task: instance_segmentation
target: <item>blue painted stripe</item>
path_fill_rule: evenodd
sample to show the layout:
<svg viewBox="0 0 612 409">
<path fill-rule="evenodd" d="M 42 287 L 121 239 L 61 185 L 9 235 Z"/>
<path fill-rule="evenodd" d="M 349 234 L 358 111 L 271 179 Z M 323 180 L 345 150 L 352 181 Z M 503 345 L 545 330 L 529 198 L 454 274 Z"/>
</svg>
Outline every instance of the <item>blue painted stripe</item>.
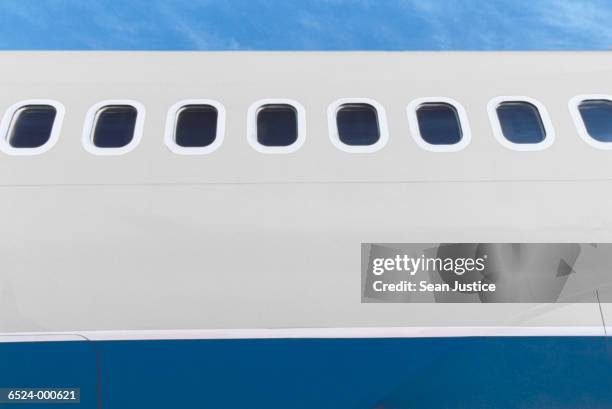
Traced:
<svg viewBox="0 0 612 409">
<path fill-rule="evenodd" d="M 71 407 L 98 408 L 98 356 L 100 363 L 100 397 L 103 408 L 227 408 L 332 409 L 498 408 L 573 408 L 612 408 L 612 348 L 604 337 L 487 337 L 483 338 L 388 339 L 265 339 L 68 342 L 18 343 L 0 343 L 0 387 L 81 387 L 81 403 Z M 59 405 L 23 404 L 17 408 L 33 407 L 40 409 Z"/>
</svg>

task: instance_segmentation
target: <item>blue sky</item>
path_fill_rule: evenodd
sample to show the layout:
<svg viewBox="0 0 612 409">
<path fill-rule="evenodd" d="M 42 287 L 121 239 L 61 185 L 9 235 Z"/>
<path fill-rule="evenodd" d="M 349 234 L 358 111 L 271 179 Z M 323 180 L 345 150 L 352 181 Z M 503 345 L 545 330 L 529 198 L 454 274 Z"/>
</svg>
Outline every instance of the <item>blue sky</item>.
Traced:
<svg viewBox="0 0 612 409">
<path fill-rule="evenodd" d="M 218 50 L 525 50 L 612 49 L 612 0 L 308 0 L 8 0 L 0 0 L 0 49 Z"/>
</svg>

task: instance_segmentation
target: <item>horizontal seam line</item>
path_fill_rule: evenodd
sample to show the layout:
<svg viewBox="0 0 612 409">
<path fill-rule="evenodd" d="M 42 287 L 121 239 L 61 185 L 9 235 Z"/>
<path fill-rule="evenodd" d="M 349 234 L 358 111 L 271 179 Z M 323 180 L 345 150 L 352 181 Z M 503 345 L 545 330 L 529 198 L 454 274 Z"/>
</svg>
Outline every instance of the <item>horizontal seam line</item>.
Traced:
<svg viewBox="0 0 612 409">
<path fill-rule="evenodd" d="M 511 179 L 499 180 L 483 179 L 461 180 L 409 180 L 387 181 L 259 181 L 229 182 L 225 181 L 215 182 L 147 182 L 142 183 L 138 182 L 132 183 L 40 183 L 0 184 L 0 188 L 43 187 L 80 187 L 131 186 L 196 186 L 219 185 L 233 185 L 237 186 L 248 185 L 343 185 L 366 184 L 379 184 L 383 185 L 396 184 L 438 184 L 451 183 L 464 184 L 487 183 L 491 184 L 498 183 L 569 183 L 612 182 L 612 178 L 600 178 L 596 179 Z"/>
</svg>

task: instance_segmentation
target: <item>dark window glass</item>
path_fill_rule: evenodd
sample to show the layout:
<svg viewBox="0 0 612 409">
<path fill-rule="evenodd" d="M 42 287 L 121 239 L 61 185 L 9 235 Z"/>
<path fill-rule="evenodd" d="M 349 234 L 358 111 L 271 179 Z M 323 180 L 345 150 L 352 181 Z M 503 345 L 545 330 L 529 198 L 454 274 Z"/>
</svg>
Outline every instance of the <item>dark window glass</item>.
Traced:
<svg viewBox="0 0 612 409">
<path fill-rule="evenodd" d="M 524 102 L 504 102 L 499 105 L 496 110 L 504 137 L 511 142 L 518 144 L 526 144 L 542 142 L 545 138 L 546 134 L 539 111 L 535 106 L 530 103 Z"/>
<path fill-rule="evenodd" d="M 93 136 L 93 143 L 96 147 L 105 148 L 118 148 L 128 145 L 133 139 L 137 115 L 137 111 L 135 107 L 128 105 L 117 105 L 115 106 L 108 106 L 100 109 L 96 115 Z"/>
<path fill-rule="evenodd" d="M 49 140 L 56 115 L 56 110 L 53 106 L 45 105 L 29 105 L 18 109 L 15 113 L 9 134 L 8 139 L 9 144 L 15 148 L 36 148 L 42 146 Z"/>
<path fill-rule="evenodd" d="M 279 104 L 277 105 L 266 105 L 260 108 L 257 114 L 257 139 L 259 143 L 265 146 L 288 146 L 296 142 L 298 135 L 297 112 L 291 105 Z"/>
<path fill-rule="evenodd" d="M 426 142 L 436 145 L 448 145 L 458 143 L 462 138 L 462 131 L 457 111 L 452 105 L 445 103 L 424 103 L 417 110 L 418 123 L 421 136 Z"/>
<path fill-rule="evenodd" d="M 348 104 L 340 107 L 337 113 L 337 126 L 339 138 L 344 144 L 357 146 L 370 145 L 374 144 L 380 139 L 380 134 L 377 113 L 375 108 L 367 104 Z"/>
<path fill-rule="evenodd" d="M 204 147 L 213 143 L 216 137 L 218 113 L 215 107 L 208 105 L 190 105 L 184 107 L 178 111 L 175 134 L 175 141 L 177 145 L 184 147 Z"/>
<path fill-rule="evenodd" d="M 601 142 L 612 142 L 612 101 L 604 100 L 586 100 L 581 103 L 578 108 L 588 133 L 593 138 Z"/>
</svg>

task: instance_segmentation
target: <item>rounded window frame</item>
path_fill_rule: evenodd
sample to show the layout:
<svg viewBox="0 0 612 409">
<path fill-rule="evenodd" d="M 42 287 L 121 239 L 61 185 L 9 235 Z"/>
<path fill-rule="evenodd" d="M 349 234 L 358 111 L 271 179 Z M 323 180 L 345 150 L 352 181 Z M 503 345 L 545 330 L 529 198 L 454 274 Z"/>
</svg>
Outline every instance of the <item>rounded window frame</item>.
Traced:
<svg viewBox="0 0 612 409">
<path fill-rule="evenodd" d="M 606 94 L 583 94 L 575 96 L 568 101 L 568 107 L 577 132 L 581 139 L 594 148 L 602 150 L 612 150 L 612 142 L 606 142 L 598 141 L 589 134 L 579 109 L 579 105 L 583 102 L 590 100 L 605 100 L 612 103 L 612 95 Z"/>
<path fill-rule="evenodd" d="M 487 111 L 490 123 L 495 139 L 503 146 L 511 150 L 518 151 L 540 151 L 549 148 L 554 142 L 556 137 L 553 123 L 545 106 L 539 100 L 526 96 L 499 96 L 491 99 L 487 104 Z M 537 109 L 544 128 L 545 138 L 541 142 L 535 143 L 515 143 L 509 140 L 504 136 L 503 132 L 497 111 L 497 106 L 507 102 L 521 102 L 533 105 Z"/>
<path fill-rule="evenodd" d="M 59 139 L 65 115 L 65 106 L 60 102 L 56 100 L 46 99 L 30 99 L 20 101 L 10 106 L 5 112 L 0 125 L 0 151 L 6 154 L 14 156 L 30 156 L 43 154 L 55 146 Z M 56 110 L 56 114 L 49 138 L 43 145 L 33 148 L 18 148 L 11 145 L 8 140 L 9 134 L 14 117 L 18 110 L 31 105 L 46 105 L 51 106 Z"/>
<path fill-rule="evenodd" d="M 82 135 L 82 143 L 85 150 L 93 155 L 104 156 L 114 156 L 127 154 L 136 148 L 142 140 L 145 120 L 145 106 L 140 102 L 135 100 L 125 99 L 111 99 L 101 101 L 90 107 L 86 115 Z M 99 147 L 93 144 L 93 134 L 96 116 L 99 111 L 106 107 L 118 105 L 125 105 L 133 107 L 137 113 L 132 140 L 124 146 L 115 148 L 109 148 Z"/>
<path fill-rule="evenodd" d="M 250 146 L 258 152 L 269 154 L 283 154 L 294 153 L 302 147 L 306 140 L 306 114 L 304 106 L 297 101 L 285 98 L 269 98 L 267 99 L 261 99 L 256 101 L 249 106 L 247 113 L 247 140 Z M 297 119 L 297 140 L 290 145 L 284 146 L 267 146 L 259 143 L 257 136 L 257 115 L 260 109 L 267 105 L 289 105 L 296 111 Z"/>
<path fill-rule="evenodd" d="M 328 107 L 327 111 L 328 125 L 328 135 L 333 145 L 337 148 L 345 152 L 352 153 L 372 153 L 380 150 L 386 146 L 389 140 L 389 131 L 386 112 L 383 105 L 374 99 L 368 98 L 361 97 L 357 98 L 341 98 L 332 102 Z M 345 144 L 340 138 L 337 123 L 337 113 L 343 106 L 352 104 L 369 105 L 375 109 L 378 123 L 379 138 L 376 143 L 369 145 L 351 145 Z"/>
<path fill-rule="evenodd" d="M 415 142 L 424 150 L 437 153 L 444 152 L 457 152 L 463 150 L 470 144 L 472 137 L 471 129 L 466 110 L 461 103 L 454 99 L 447 97 L 421 97 L 413 100 L 409 103 L 406 109 L 411 135 Z M 455 110 L 459 120 L 459 124 L 461 128 L 462 136 L 461 140 L 455 144 L 444 145 L 430 144 L 423 138 L 420 132 L 417 114 L 417 110 L 421 105 L 434 103 L 447 104 L 452 106 Z"/>
<path fill-rule="evenodd" d="M 209 99 L 186 99 L 177 102 L 169 108 L 166 118 L 166 123 L 164 137 L 164 142 L 167 148 L 173 153 L 181 155 L 200 155 L 209 154 L 215 151 L 222 145 L 225 135 L 225 131 L 226 111 L 224 105 L 218 101 Z M 181 146 L 176 143 L 175 137 L 178 114 L 181 109 L 194 105 L 208 105 L 215 108 L 217 112 L 217 123 L 215 139 L 211 144 L 201 147 L 189 147 Z"/>
</svg>

